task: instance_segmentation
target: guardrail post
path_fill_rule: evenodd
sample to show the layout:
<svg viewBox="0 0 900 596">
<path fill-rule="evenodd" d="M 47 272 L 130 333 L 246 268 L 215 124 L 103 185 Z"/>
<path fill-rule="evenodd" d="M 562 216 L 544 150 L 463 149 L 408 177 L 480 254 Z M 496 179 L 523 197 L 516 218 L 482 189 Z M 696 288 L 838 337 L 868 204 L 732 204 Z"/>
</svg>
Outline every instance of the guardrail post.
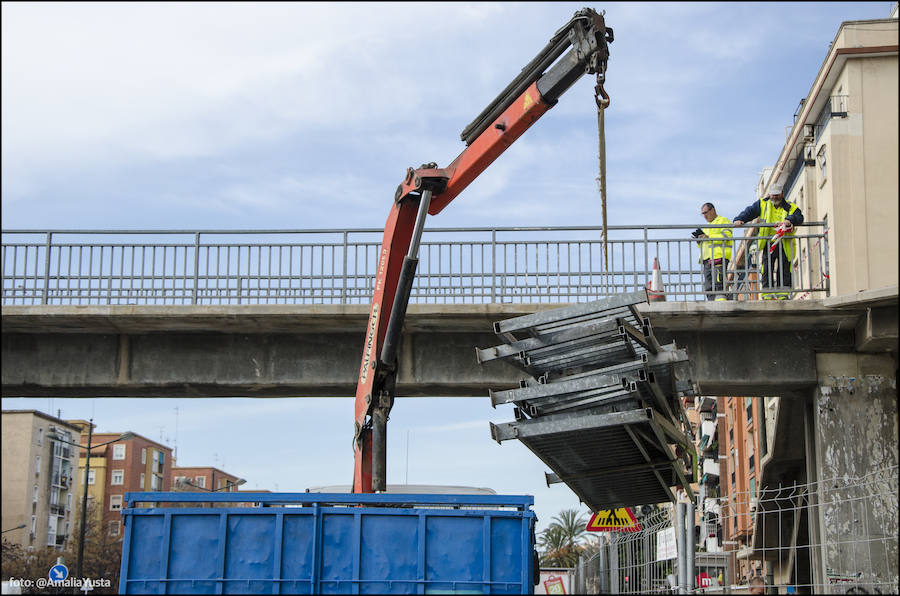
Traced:
<svg viewBox="0 0 900 596">
<path fill-rule="evenodd" d="M 644 271 L 646 276 L 645 280 L 645 284 L 650 281 L 649 248 L 649 242 L 648 229 L 646 226 L 643 228 L 644 234 Z M 635 287 L 634 290 L 636 291 L 642 288 L 639 287 Z"/>
<path fill-rule="evenodd" d="M 52 233 L 48 232 L 46 237 L 45 254 L 45 261 L 44 284 L 41 305 L 48 305 L 49 293 L 49 279 L 50 273 L 51 255 Z"/>
<path fill-rule="evenodd" d="M 491 229 L 491 261 L 492 271 L 491 294 L 491 303 L 496 303 L 496 253 L 496 229 Z"/>
<path fill-rule="evenodd" d="M 192 300 L 192 305 L 196 305 L 198 301 L 199 267 L 200 232 L 196 232 L 195 235 L 195 242 L 194 246 L 195 250 L 194 265 L 193 287 Z"/>
<path fill-rule="evenodd" d="M 343 234 L 343 263 L 342 276 L 343 278 L 342 283 L 341 304 L 347 304 L 347 276 L 348 254 L 348 231 L 345 230 Z"/>
</svg>

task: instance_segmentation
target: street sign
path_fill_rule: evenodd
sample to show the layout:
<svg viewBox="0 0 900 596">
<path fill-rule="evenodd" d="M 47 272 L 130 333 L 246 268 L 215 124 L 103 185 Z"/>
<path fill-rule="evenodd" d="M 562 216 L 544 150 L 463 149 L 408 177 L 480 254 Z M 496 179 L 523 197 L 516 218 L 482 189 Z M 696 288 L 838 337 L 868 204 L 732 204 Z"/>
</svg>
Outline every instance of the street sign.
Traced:
<svg viewBox="0 0 900 596">
<path fill-rule="evenodd" d="M 566 594 L 565 589 L 562 577 L 554 576 L 550 576 L 544 583 L 545 590 L 547 594 Z"/>
<path fill-rule="evenodd" d="M 657 546 L 656 561 L 662 561 L 675 559 L 677 555 L 675 531 L 675 527 L 669 527 L 657 532 Z"/>
<path fill-rule="evenodd" d="M 586 529 L 587 531 L 598 532 L 608 531 L 619 532 L 635 532 L 641 530 L 641 526 L 637 521 L 631 509 L 626 507 L 607 510 L 601 510 L 593 514 L 588 523 Z"/>
</svg>

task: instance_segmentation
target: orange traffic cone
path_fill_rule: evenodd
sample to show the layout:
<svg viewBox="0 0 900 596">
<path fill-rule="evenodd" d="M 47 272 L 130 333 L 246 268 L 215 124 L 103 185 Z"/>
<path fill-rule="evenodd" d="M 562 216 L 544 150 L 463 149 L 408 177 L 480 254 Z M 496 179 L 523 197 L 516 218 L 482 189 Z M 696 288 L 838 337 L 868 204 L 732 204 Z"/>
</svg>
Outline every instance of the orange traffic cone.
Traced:
<svg viewBox="0 0 900 596">
<path fill-rule="evenodd" d="M 651 278 L 648 284 L 648 300 L 651 302 L 666 300 L 665 293 L 663 286 L 661 272 L 659 268 L 658 257 L 654 258 Z"/>
</svg>

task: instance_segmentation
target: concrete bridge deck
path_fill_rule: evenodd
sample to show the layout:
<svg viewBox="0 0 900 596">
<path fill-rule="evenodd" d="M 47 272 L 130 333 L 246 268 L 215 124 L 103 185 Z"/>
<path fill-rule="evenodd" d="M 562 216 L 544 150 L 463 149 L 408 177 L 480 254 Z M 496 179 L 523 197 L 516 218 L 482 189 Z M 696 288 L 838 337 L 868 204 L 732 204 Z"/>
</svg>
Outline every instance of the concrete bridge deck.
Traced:
<svg viewBox="0 0 900 596">
<path fill-rule="evenodd" d="M 111 397 L 176 397 L 263 396 L 276 397 L 350 396 L 354 395 L 368 305 L 245 305 L 241 306 L 4 306 L 2 310 L 2 396 Z M 661 343 L 675 341 L 691 354 L 695 380 L 705 395 L 783 395 L 816 385 L 816 352 L 897 352 L 897 287 L 845 297 L 781 302 L 664 302 L 641 305 L 640 310 L 650 320 Z M 496 321 L 561 305 L 481 304 L 462 305 L 414 304 L 409 307 L 402 344 L 398 392 L 399 396 L 488 396 L 488 390 L 516 385 L 522 374 L 504 363 L 477 364 L 474 348 L 497 344 L 491 325 Z"/>
</svg>

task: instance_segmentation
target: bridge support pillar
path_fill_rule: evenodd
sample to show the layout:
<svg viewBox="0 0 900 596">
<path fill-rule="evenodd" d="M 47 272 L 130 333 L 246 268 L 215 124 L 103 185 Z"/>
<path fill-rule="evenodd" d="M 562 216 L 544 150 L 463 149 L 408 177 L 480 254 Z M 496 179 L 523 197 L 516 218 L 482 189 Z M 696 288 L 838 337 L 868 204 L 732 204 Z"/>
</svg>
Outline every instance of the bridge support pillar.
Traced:
<svg viewBox="0 0 900 596">
<path fill-rule="evenodd" d="M 898 460 L 898 412 L 894 358 L 889 354 L 821 353 L 816 355 L 818 382 L 807 410 L 807 469 L 810 481 L 817 481 L 818 491 L 810 497 L 816 505 L 810 529 L 819 536 L 810 536 L 812 545 L 825 545 L 815 551 L 812 566 L 815 585 L 828 585 L 828 569 L 835 571 L 846 570 L 849 562 L 866 561 L 867 577 L 859 577 L 860 584 L 896 582 L 897 541 L 879 539 L 884 533 L 897 531 L 897 515 L 895 491 Z"/>
</svg>

